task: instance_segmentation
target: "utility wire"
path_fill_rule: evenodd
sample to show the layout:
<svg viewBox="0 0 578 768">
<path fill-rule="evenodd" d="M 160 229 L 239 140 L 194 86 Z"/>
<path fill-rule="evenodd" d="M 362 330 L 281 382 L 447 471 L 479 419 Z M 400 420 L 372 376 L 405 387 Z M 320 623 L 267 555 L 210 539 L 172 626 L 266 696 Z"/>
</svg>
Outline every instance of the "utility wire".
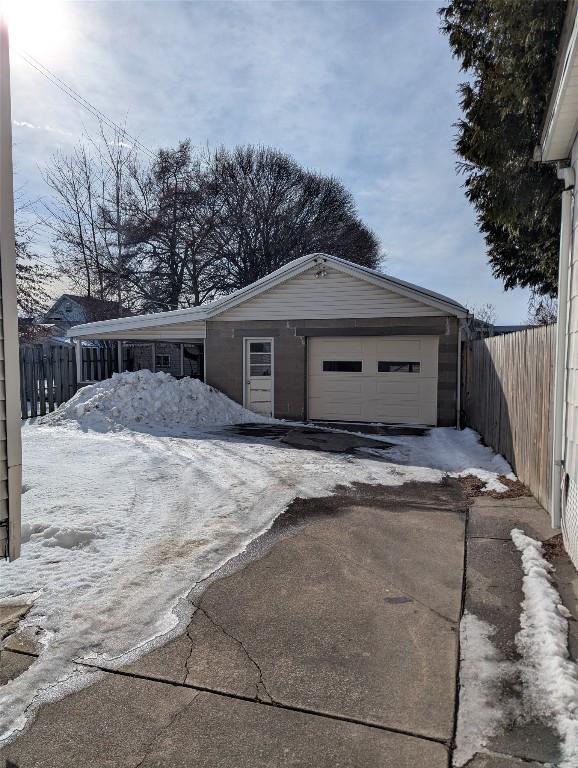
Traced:
<svg viewBox="0 0 578 768">
<path fill-rule="evenodd" d="M 33 68 L 37 71 L 50 82 L 62 91 L 80 106 L 86 110 L 112 130 L 119 132 L 122 136 L 127 138 L 134 144 L 135 148 L 147 155 L 152 159 L 156 159 L 155 155 L 150 149 L 111 118 L 110 118 L 70 86 L 47 67 L 40 62 L 31 55 L 22 50 L 17 49 L 18 54 Z"/>
</svg>

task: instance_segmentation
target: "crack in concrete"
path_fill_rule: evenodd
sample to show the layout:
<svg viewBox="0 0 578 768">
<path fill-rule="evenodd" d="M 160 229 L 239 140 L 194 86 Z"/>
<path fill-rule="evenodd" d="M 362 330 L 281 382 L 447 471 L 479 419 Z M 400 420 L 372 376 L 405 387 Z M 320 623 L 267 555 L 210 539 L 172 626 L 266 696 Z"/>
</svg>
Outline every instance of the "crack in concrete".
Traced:
<svg viewBox="0 0 578 768">
<path fill-rule="evenodd" d="M 448 748 L 449 744 L 447 739 L 413 731 L 401 729 L 362 719 L 343 715 L 334 714 L 317 710 L 288 704 L 275 700 L 256 699 L 252 697 L 206 686 L 198 685 L 191 683 L 183 683 L 156 676 L 152 674 L 144 674 L 118 669 L 103 667 L 85 662 L 76 662 L 81 666 L 115 676 L 133 678 L 167 685 L 195 690 L 199 693 L 205 693 L 226 698 L 258 704 L 264 706 L 270 706 L 285 710 L 359 725 L 374 729 L 398 734 L 442 745 Z M 20 650 L 12 652 L 27 656 L 37 657 L 37 654 Z"/>
<path fill-rule="evenodd" d="M 140 768 L 147 759 L 155 743 L 166 731 L 170 729 L 178 717 L 197 700 L 201 693 L 200 691 L 197 691 L 191 700 L 187 702 L 172 715 L 168 723 L 159 729 L 150 740 L 145 748 L 145 752 L 143 756 L 132 768 Z"/>
<path fill-rule="evenodd" d="M 186 684 L 189 673 L 189 664 L 193 654 L 194 641 L 190 633 L 192 621 L 194 614 L 192 618 L 191 616 L 191 621 L 187 627 L 186 634 L 189 641 L 189 652 L 185 660 L 184 668 L 185 667 L 184 675 L 182 683 Z"/>
<path fill-rule="evenodd" d="M 475 535 L 475 534 L 468 537 L 471 540 L 487 540 L 502 541 L 511 542 L 511 537 L 488 536 L 486 535 Z"/>
<path fill-rule="evenodd" d="M 468 550 L 470 515 L 470 507 L 468 507 L 465 516 L 463 546 L 462 577 L 460 615 L 457 634 L 455 668 L 456 666 L 455 678 L 454 711 L 452 735 L 449 746 L 449 765 L 453 766 L 453 760 L 456 747 L 460 702 L 461 688 L 461 640 L 460 627 L 466 604 L 467 586 Z"/>
<path fill-rule="evenodd" d="M 204 615 L 213 626 L 218 629 L 227 637 L 237 643 L 247 658 L 257 671 L 258 675 L 258 680 L 255 686 L 255 701 L 275 704 L 277 703 L 270 694 L 265 684 L 261 667 L 249 652 L 242 641 L 231 633 L 202 607 L 198 604 L 192 603 L 193 606 Z M 192 639 L 187 629 L 187 634 L 191 642 L 191 652 L 186 662 L 187 676 L 189 671 L 188 665 L 192 652 Z M 262 696 L 262 690 L 266 694 L 266 700 Z"/>
</svg>

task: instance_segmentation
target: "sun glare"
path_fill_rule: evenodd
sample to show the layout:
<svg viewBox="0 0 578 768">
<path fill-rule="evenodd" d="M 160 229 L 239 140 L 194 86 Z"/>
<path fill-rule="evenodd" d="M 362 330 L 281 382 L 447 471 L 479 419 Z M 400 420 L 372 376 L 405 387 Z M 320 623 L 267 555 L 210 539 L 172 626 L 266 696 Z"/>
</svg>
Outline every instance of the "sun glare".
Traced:
<svg viewBox="0 0 578 768">
<path fill-rule="evenodd" d="M 8 24 L 11 46 L 15 49 L 40 57 L 46 53 L 54 53 L 63 45 L 65 37 L 65 2 L 61 0 L 0 0 L 0 10 Z"/>
</svg>

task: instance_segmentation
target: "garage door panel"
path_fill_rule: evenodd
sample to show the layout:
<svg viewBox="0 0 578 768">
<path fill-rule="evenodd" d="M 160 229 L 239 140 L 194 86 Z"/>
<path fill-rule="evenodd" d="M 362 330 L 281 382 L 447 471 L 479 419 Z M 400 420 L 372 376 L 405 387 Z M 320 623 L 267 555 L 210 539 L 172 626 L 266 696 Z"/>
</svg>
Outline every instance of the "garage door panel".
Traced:
<svg viewBox="0 0 578 768">
<path fill-rule="evenodd" d="M 364 411 L 362 414 L 362 420 L 384 422 L 430 424 L 435 421 L 437 408 L 434 404 L 428 407 L 418 407 L 417 409 L 408 405 L 391 405 L 386 408 L 380 409 L 379 406 L 375 409 Z"/>
<path fill-rule="evenodd" d="M 401 423 L 437 424 L 438 337 L 362 337 L 358 339 L 332 337 L 310 339 L 308 343 L 309 372 L 308 377 L 308 418 L 350 421 L 377 421 Z M 338 361 L 361 362 L 361 372 L 342 372 L 334 365 L 323 365 L 324 361 Z M 379 361 L 389 363 L 394 370 L 378 371 Z M 406 366 L 407 370 L 396 370 L 405 363 L 414 363 Z"/>
<path fill-rule="evenodd" d="M 362 394 L 364 381 L 360 378 L 356 379 L 350 379 L 342 376 L 334 379 L 330 376 L 325 377 L 311 377 L 309 392 L 312 397 L 318 397 L 322 396 L 324 392 L 331 393 L 337 393 L 342 392 L 347 393 Z"/>
<path fill-rule="evenodd" d="M 364 421 L 368 420 L 362 414 L 361 410 L 362 408 L 361 403 L 353 404 L 355 403 L 342 402 L 344 403 L 334 403 L 326 405 L 323 409 L 324 416 L 310 417 L 333 421 Z"/>
<path fill-rule="evenodd" d="M 402 380 L 397 379 L 393 381 L 376 380 L 376 390 L 377 394 L 386 395 L 410 395 L 414 397 L 419 396 L 421 390 L 420 383 L 415 381 L 406 382 Z"/>
<path fill-rule="evenodd" d="M 320 354 L 325 356 L 330 355 L 337 355 L 342 358 L 351 355 L 355 355 L 358 359 L 363 353 L 363 342 L 358 339 L 349 339 L 335 338 L 326 339 L 320 338 L 315 340 L 317 348 Z"/>
</svg>

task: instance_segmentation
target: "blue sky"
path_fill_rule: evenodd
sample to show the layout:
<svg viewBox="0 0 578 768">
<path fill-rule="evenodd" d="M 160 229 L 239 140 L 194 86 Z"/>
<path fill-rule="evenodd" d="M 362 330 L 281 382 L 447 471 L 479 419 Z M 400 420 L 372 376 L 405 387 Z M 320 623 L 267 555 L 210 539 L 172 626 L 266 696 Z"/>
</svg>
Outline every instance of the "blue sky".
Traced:
<svg viewBox="0 0 578 768">
<path fill-rule="evenodd" d="M 439 33 L 435 2 L 286 2 L 234 1 L 176 2 L 163 1 L 101 2 L 65 2 L 59 23 L 61 32 L 50 46 L 50 35 L 36 49 L 31 38 L 21 45 L 118 123 L 126 120 L 128 130 L 151 148 L 174 145 L 181 138 L 190 137 L 193 143 L 213 145 L 247 143 L 273 145 L 291 154 L 304 166 L 339 177 L 352 192 L 365 222 L 378 234 L 386 254 L 385 271 L 472 305 L 495 304 L 500 323 L 526 321 L 528 291 L 504 292 L 501 283 L 492 278 L 473 211 L 465 199 L 452 148 L 459 108 L 456 89 L 461 77 L 445 38 Z M 24 196 L 35 200 L 48 196 L 41 172 L 51 154 L 58 149 L 70 149 L 85 130 L 97 131 L 97 121 L 13 53 L 12 74 L 16 185 Z"/>
</svg>

